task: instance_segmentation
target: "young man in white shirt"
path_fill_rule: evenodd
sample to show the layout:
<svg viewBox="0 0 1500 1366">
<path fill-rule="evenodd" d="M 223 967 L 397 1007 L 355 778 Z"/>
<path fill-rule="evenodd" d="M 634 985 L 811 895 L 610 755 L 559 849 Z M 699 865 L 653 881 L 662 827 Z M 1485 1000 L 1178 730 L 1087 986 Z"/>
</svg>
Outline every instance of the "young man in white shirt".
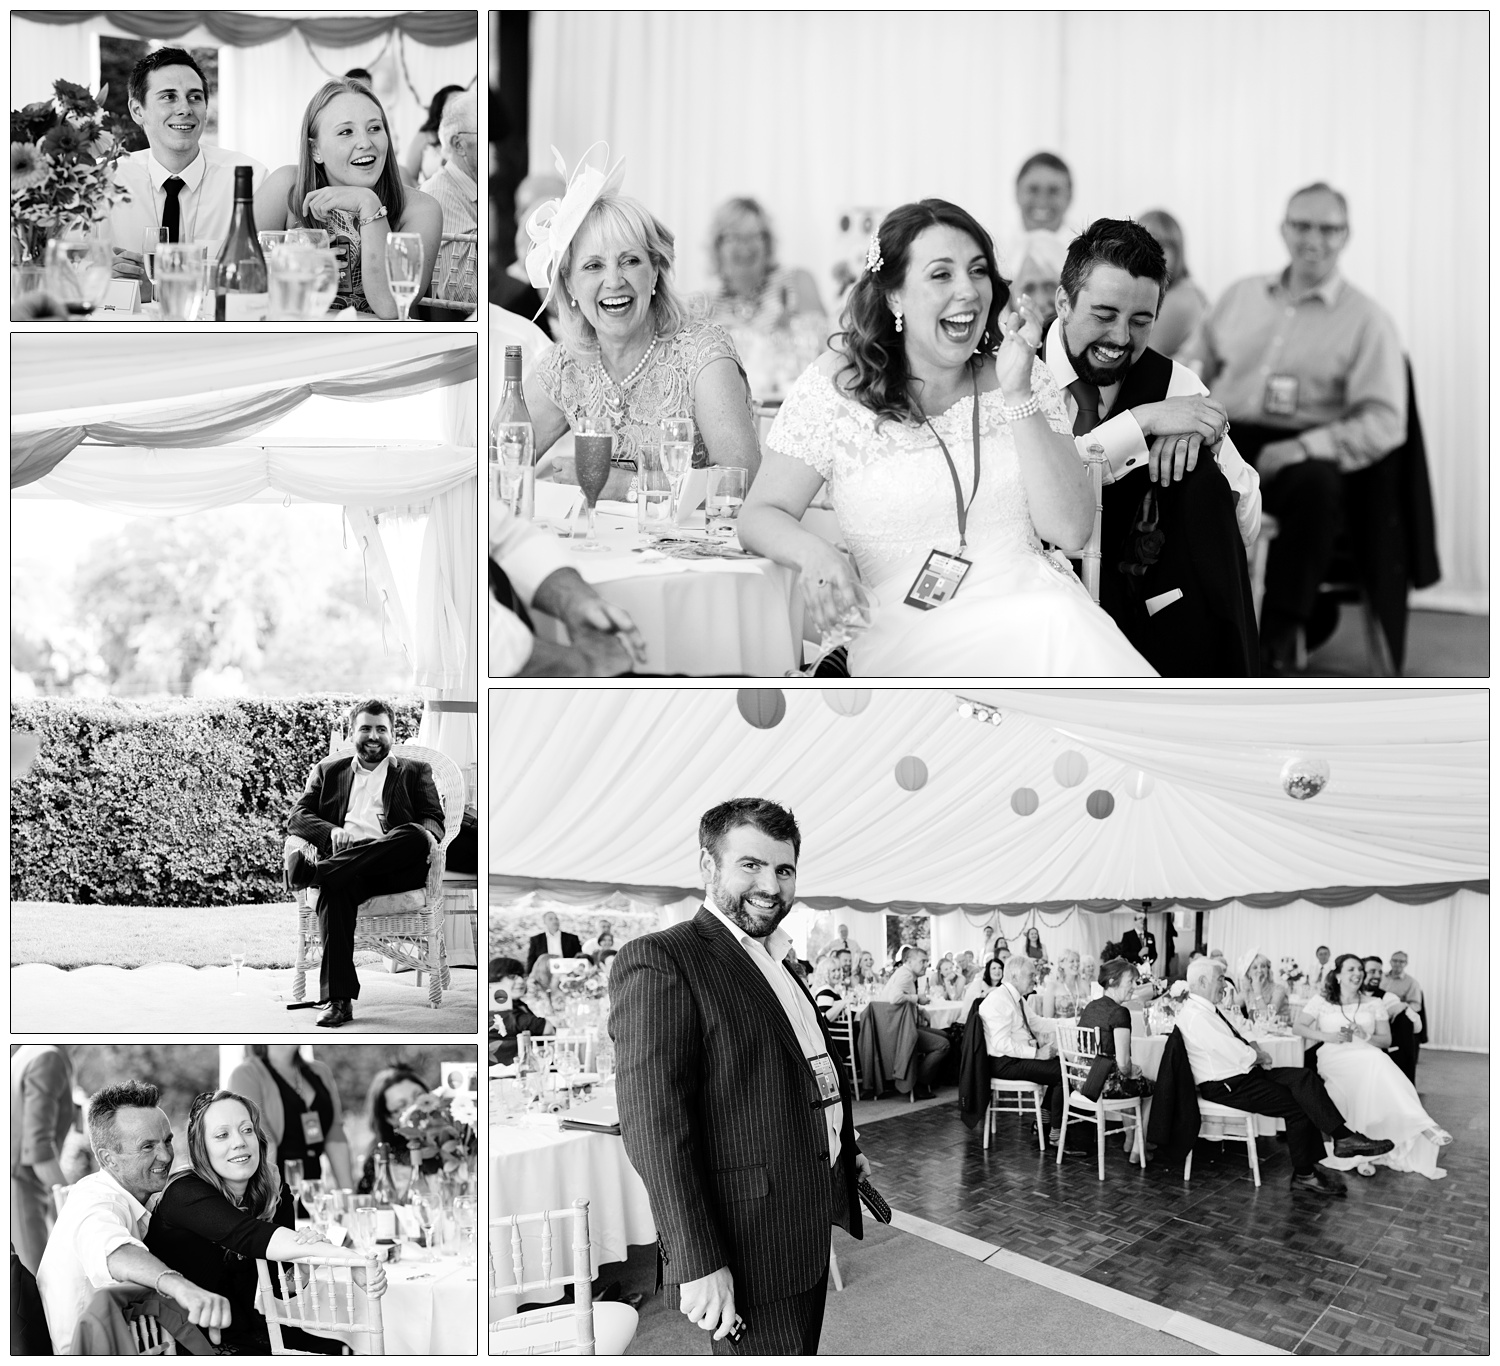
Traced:
<svg viewBox="0 0 1500 1366">
<path fill-rule="evenodd" d="M 148 1207 L 166 1186 L 173 1159 L 172 1125 L 158 1105 L 158 1087 L 132 1081 L 105 1087 L 92 1098 L 87 1113 L 88 1134 L 101 1169 L 73 1184 L 38 1266 L 37 1281 L 56 1355 L 69 1355 L 81 1313 L 98 1290 L 138 1285 L 179 1303 L 216 1344 L 231 1321 L 228 1299 L 201 1289 L 147 1251 L 144 1241 L 150 1218 Z"/>
<path fill-rule="evenodd" d="M 1223 987 L 1224 965 L 1215 958 L 1203 958 L 1190 963 L 1186 976 L 1188 991 L 1176 1019 L 1199 1095 L 1204 1099 L 1249 1112 L 1283 1118 L 1293 1167 L 1292 1188 L 1324 1196 L 1347 1196 L 1343 1178 L 1317 1164 L 1326 1156 L 1323 1134 L 1334 1138 L 1334 1157 L 1376 1156 L 1393 1150 L 1390 1140 L 1373 1140 L 1349 1129 L 1314 1068 L 1273 1068 L 1265 1050 L 1247 1040 L 1215 1004 Z"/>
<path fill-rule="evenodd" d="M 156 229 L 167 227 L 170 242 L 210 242 L 215 253 L 227 235 L 233 209 L 235 166 L 250 166 L 257 188 L 266 169 L 251 157 L 214 146 L 199 146 L 208 117 L 209 85 L 195 59 L 184 49 L 165 46 L 143 57 L 130 72 L 128 106 L 133 120 L 147 136 L 148 148 L 123 157 L 115 169 L 115 184 L 128 192 L 129 198 L 116 201 L 110 211 L 115 277 L 141 281 L 143 300 L 150 301 L 150 285 L 144 270 L 145 243 L 156 240 Z"/>
</svg>

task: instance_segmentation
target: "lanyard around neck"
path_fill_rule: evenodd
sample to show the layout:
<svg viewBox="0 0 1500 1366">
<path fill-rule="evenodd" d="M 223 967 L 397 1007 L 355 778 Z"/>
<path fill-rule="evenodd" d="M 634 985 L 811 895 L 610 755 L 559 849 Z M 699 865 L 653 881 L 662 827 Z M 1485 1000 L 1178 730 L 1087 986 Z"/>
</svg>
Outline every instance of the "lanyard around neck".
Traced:
<svg viewBox="0 0 1500 1366">
<path fill-rule="evenodd" d="M 979 409 L 979 394 L 976 373 L 971 372 L 973 387 L 972 427 L 974 472 L 974 480 L 968 505 L 964 504 L 960 481 L 955 464 L 946 445 L 924 411 L 923 418 L 939 444 L 950 472 L 954 488 L 960 543 L 958 554 L 962 555 L 966 549 L 966 528 L 968 512 L 976 496 L 981 474 L 980 456 Z"/>
</svg>

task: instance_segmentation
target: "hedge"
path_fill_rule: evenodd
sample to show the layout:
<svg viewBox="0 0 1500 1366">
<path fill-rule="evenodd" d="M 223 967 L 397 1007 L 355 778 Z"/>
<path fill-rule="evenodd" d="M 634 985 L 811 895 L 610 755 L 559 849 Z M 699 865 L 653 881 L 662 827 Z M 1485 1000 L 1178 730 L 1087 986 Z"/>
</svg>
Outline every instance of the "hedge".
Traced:
<svg viewBox="0 0 1500 1366">
<path fill-rule="evenodd" d="M 575 933 L 584 944 L 597 935 L 602 924 L 609 921 L 617 950 L 638 935 L 656 930 L 660 922 L 659 910 L 635 911 L 606 910 L 597 912 L 573 911 L 561 905 L 537 909 L 516 910 L 491 907 L 489 914 L 489 957 L 510 956 L 525 962 L 531 937 L 544 931 L 543 917 L 549 909 L 557 912 L 561 931 Z"/>
<path fill-rule="evenodd" d="M 282 899 L 281 872 L 286 819 L 312 765 L 327 755 L 330 731 L 343 731 L 353 694 L 291 698 L 137 701 L 58 699 L 13 702 L 10 724 L 40 734 L 40 752 L 29 773 L 11 784 L 11 900 L 130 906 L 181 907 L 273 903 Z M 389 698 L 397 743 L 415 739 L 423 710 L 419 698 Z"/>
</svg>

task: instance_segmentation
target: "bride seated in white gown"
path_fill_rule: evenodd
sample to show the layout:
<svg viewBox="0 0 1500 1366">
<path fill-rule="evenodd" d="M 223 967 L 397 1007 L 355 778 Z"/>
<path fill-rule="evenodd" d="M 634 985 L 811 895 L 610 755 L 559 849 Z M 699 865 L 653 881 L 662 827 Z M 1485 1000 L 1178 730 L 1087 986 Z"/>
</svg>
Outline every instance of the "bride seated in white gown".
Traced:
<svg viewBox="0 0 1500 1366">
<path fill-rule="evenodd" d="M 1299 1036 L 1321 1043 L 1315 1062 L 1329 1095 L 1351 1128 L 1374 1139 L 1389 1139 L 1396 1145 L 1391 1152 L 1372 1158 L 1324 1158 L 1324 1165 L 1336 1168 L 1356 1167 L 1368 1162 L 1441 1180 L 1447 1174 L 1437 1166 L 1438 1151 L 1453 1140 L 1425 1111 L 1414 1087 L 1385 1051 L 1391 1041 L 1388 1014 L 1381 999 L 1363 994 L 1364 966 L 1358 955 L 1340 954 L 1317 995 L 1305 1003 L 1292 1028 Z"/>
<path fill-rule="evenodd" d="M 966 211 L 945 201 L 931 199 L 893 209 L 872 239 L 866 270 L 848 294 L 844 331 L 792 387 L 767 437 L 765 458 L 738 521 L 742 545 L 797 570 L 812 624 L 825 634 L 860 608 L 863 588 L 872 600 L 870 625 L 849 644 L 849 672 L 855 675 L 1153 676 L 1152 669 L 1090 596 L 1061 554 L 1044 550 L 1042 540 L 1077 554 L 1093 530 L 1094 498 L 1056 383 L 1035 354 L 1042 332 L 1034 307 L 1022 297 L 1010 311 L 989 235 Z M 825 480 L 859 576 L 835 547 L 799 524 Z M 931 608 L 910 604 L 934 578 L 923 570 L 933 552 L 972 563 L 955 592 L 930 594 Z"/>
</svg>

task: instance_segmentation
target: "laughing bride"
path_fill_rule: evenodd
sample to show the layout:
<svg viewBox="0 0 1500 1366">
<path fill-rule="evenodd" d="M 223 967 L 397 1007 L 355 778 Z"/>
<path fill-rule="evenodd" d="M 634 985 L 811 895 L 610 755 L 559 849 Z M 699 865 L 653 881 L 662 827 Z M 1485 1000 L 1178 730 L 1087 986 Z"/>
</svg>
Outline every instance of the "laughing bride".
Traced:
<svg viewBox="0 0 1500 1366">
<path fill-rule="evenodd" d="M 1150 676 L 1151 670 L 1058 554 L 1048 553 L 1042 540 L 1076 554 L 1091 533 L 1095 500 L 1056 385 L 1035 355 L 1042 327 L 1027 299 L 1009 311 L 990 236 L 966 211 L 946 201 L 930 199 L 893 209 L 872 239 L 865 271 L 849 294 L 845 331 L 792 388 L 766 439 L 767 454 L 740 517 L 741 544 L 799 571 L 808 614 L 824 633 L 871 597 L 870 626 L 849 645 L 849 672 L 856 675 Z M 859 575 L 838 551 L 799 522 L 825 481 Z"/>
</svg>

